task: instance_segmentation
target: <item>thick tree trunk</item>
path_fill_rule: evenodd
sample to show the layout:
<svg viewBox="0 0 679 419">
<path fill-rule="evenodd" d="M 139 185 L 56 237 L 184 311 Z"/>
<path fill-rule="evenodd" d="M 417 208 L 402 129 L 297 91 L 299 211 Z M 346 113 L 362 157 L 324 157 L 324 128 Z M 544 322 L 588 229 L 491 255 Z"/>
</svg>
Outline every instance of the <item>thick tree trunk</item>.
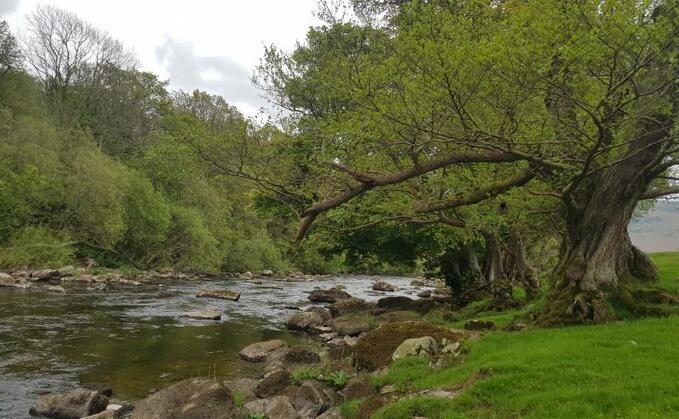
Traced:
<svg viewBox="0 0 679 419">
<path fill-rule="evenodd" d="M 627 229 L 637 203 L 647 186 L 647 181 L 643 175 L 643 168 L 658 155 L 651 148 L 638 153 L 623 164 L 612 166 L 585 180 L 571 194 L 571 199 L 566 205 L 566 229 L 563 241 L 560 262 L 556 270 L 556 282 L 542 319 L 544 324 L 593 323 L 604 322 L 614 317 L 608 300 L 616 293 L 621 282 L 638 280 L 651 281 L 656 279 L 657 273 L 651 260 L 631 243 Z"/>
<path fill-rule="evenodd" d="M 486 282 L 491 290 L 493 307 L 497 309 L 505 309 L 516 305 L 513 296 L 513 290 L 512 283 L 505 270 L 503 254 L 503 250 L 495 235 L 488 233 L 484 233 L 486 245 L 486 257 L 484 267 L 484 277 Z"/>
<path fill-rule="evenodd" d="M 537 274 L 533 268 L 529 263 L 525 251 L 525 245 L 521 236 L 516 230 L 512 230 L 508 236 L 507 241 L 507 250 L 505 256 L 505 272 L 508 277 L 510 282 L 516 284 L 520 284 L 524 288 L 528 300 L 532 300 L 538 296 L 540 291 L 540 283 Z"/>
</svg>

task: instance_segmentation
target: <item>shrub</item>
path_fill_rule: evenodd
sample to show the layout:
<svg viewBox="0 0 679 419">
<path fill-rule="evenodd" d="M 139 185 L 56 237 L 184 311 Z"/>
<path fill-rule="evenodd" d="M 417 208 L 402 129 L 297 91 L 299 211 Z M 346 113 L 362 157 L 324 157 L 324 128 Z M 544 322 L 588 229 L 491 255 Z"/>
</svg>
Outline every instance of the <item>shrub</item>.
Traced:
<svg viewBox="0 0 679 419">
<path fill-rule="evenodd" d="M 26 227 L 20 231 L 10 239 L 8 244 L 0 249 L 0 266 L 11 268 L 12 267 L 38 268 L 47 267 L 57 267 L 69 264 L 72 262 L 74 251 L 72 245 L 66 233 L 60 232 L 54 232 L 46 228 L 40 227 Z"/>
</svg>

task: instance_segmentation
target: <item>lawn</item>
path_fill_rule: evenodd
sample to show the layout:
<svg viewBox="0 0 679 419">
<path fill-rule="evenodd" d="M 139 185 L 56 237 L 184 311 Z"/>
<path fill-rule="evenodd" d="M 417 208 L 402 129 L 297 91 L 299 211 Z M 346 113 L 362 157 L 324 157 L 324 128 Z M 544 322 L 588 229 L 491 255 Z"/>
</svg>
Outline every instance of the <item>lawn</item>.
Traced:
<svg viewBox="0 0 679 419">
<path fill-rule="evenodd" d="M 378 385 L 394 384 L 403 391 L 430 388 L 456 389 L 464 385 L 461 395 L 453 399 L 440 399 L 421 397 L 406 398 L 387 406 L 377 413 L 376 418 L 410 418 L 423 415 L 428 418 L 632 418 L 679 418 L 679 316 L 660 319 L 645 319 L 594 326 L 585 326 L 556 329 L 535 329 L 517 333 L 494 332 L 466 344 L 471 353 L 459 364 L 437 371 L 429 368 L 426 360 L 410 358 L 393 365 L 388 374 L 376 380 Z M 661 287 L 679 292 L 679 253 L 653 255 L 661 274 Z M 485 377 L 474 382 L 475 375 Z"/>
</svg>

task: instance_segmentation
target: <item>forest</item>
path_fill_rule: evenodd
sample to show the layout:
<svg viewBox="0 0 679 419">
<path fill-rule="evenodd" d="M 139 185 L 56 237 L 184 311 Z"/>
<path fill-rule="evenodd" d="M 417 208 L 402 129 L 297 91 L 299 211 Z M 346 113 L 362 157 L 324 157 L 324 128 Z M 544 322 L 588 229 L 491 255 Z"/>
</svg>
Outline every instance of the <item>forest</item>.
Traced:
<svg viewBox="0 0 679 419">
<path fill-rule="evenodd" d="M 40 5 L 28 16 L 25 34 L 14 34 L 6 22 L 0 23 L 0 268 L 10 273 L 92 263 L 130 276 L 151 270 L 210 275 L 269 272 L 265 275 L 320 274 L 418 275 L 445 284 L 445 313 L 439 316 L 408 306 L 430 324 L 452 327 L 470 319 L 535 327 L 536 344 L 550 346 L 545 327 L 598 324 L 643 317 L 675 318 L 679 254 L 648 255 L 634 245 L 627 231 L 631 221 L 650 210 L 659 199 L 673 202 L 679 195 L 679 4 L 668 0 L 498 0 L 347 0 L 318 2 L 321 25 L 310 28 L 292 51 L 268 45 L 252 80 L 277 113 L 264 118 L 247 117 L 221 97 L 209 92 L 172 90 L 171 82 L 141 69 L 137 57 L 118 40 L 69 11 Z M 377 417 L 458 417 L 415 397 L 383 408 Z M 424 365 L 404 361 L 374 384 L 429 388 Z M 466 388 L 487 375 L 475 345 L 489 352 L 493 343 L 486 339 L 472 344 L 472 362 L 450 374 L 464 376 Z M 465 395 L 470 417 L 529 417 L 524 405 L 487 415 Z M 631 326 L 650 335 L 657 320 L 643 319 Z M 489 338 L 513 348 L 503 333 Z M 673 335 L 677 323 L 657 325 Z M 518 350 L 501 361 L 526 356 Z M 662 416 L 679 407 L 674 399 Z M 632 407 L 620 417 L 634 417 Z"/>
</svg>

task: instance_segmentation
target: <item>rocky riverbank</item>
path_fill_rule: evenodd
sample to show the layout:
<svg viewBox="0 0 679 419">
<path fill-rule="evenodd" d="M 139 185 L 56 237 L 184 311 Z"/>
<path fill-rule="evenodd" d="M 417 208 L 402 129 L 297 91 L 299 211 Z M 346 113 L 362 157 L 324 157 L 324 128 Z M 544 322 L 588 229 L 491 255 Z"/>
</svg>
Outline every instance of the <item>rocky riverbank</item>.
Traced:
<svg viewBox="0 0 679 419">
<path fill-rule="evenodd" d="M 328 277 L 328 275 L 317 275 L 292 272 L 277 274 L 270 270 L 266 270 L 259 272 L 223 273 L 205 273 L 185 272 L 169 270 L 160 271 L 135 271 L 131 273 L 124 273 L 118 270 L 98 267 L 94 261 L 89 261 L 84 266 L 76 267 L 71 265 L 53 269 L 27 270 L 19 270 L 0 272 L 0 287 L 20 289 L 35 289 L 53 292 L 65 292 L 68 287 L 78 287 L 93 291 L 106 290 L 110 287 L 123 286 L 139 287 L 145 285 L 160 285 L 180 281 L 205 281 L 215 278 L 229 277 L 258 282 L 265 280 L 300 281 L 316 281 Z"/>
<path fill-rule="evenodd" d="M 391 400 L 408 396 L 388 387 L 380 388 L 373 385 L 373 376 L 384 374 L 393 360 L 411 356 L 428 357 L 432 368 L 442 368 L 465 353 L 464 341 L 476 335 L 479 331 L 451 329 L 437 326 L 418 320 L 421 314 L 436 310 L 444 310 L 448 291 L 437 283 L 417 280 L 412 283 L 414 293 L 420 288 L 429 292 L 430 297 L 417 299 L 404 296 L 388 296 L 398 288 L 383 281 L 366 282 L 365 287 L 384 296 L 373 302 L 354 297 L 340 287 L 313 290 L 308 296 L 311 306 L 290 316 L 286 322 L 286 328 L 309 337 L 309 344 L 291 345 L 281 340 L 261 341 L 242 348 L 239 354 L 243 360 L 260 366 L 259 374 L 223 381 L 206 378 L 196 378 L 182 381 L 155 393 L 133 406 L 126 406 L 108 402 L 109 393 L 94 390 L 80 389 L 68 393 L 43 396 L 31 409 L 32 414 L 48 417 L 78 418 L 82 417 L 99 418 L 129 417 L 138 419 L 157 418 L 240 418 L 267 417 L 271 419 L 286 418 L 341 418 L 339 405 L 352 400 L 363 400 L 360 417 L 369 417 L 370 413 Z M 485 329 L 493 325 L 470 324 L 468 329 Z M 452 394 L 440 394 L 446 398 Z"/>
</svg>

